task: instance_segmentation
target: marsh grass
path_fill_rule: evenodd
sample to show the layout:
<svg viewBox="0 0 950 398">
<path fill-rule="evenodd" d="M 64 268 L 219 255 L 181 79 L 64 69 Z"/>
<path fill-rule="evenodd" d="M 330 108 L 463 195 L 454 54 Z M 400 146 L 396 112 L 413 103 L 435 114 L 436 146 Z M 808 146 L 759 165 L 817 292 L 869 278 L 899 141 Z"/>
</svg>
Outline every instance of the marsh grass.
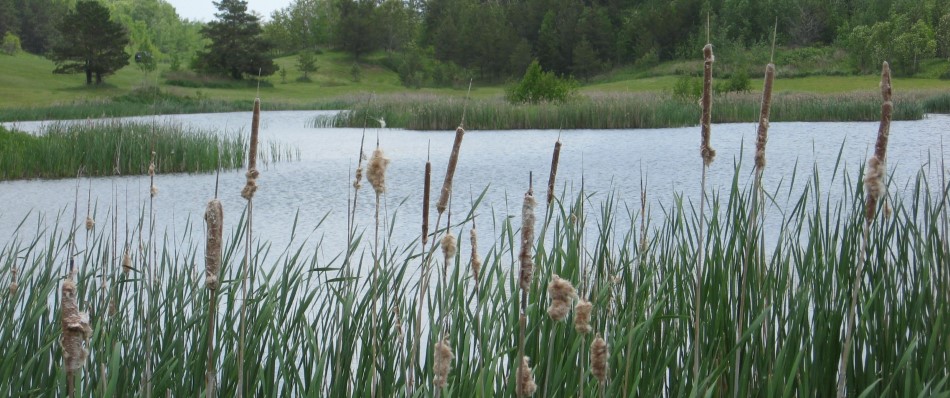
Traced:
<svg viewBox="0 0 950 398">
<path fill-rule="evenodd" d="M 583 97 L 562 103 L 510 104 L 501 99 L 475 99 L 466 101 L 458 98 L 429 96 L 380 96 L 372 103 L 353 103 L 347 111 L 335 117 L 318 117 L 313 126 L 360 127 L 365 118 L 383 117 L 391 127 L 419 130 L 441 130 L 454 129 L 458 122 L 457 117 L 467 107 L 466 128 L 481 130 L 526 129 L 626 129 L 695 126 L 700 119 L 701 109 L 695 105 L 695 100 L 682 101 L 663 94 L 647 93 L 622 95 L 596 95 Z M 880 100 L 874 93 L 861 93 L 822 95 L 795 93 L 775 93 L 769 121 L 876 121 L 879 117 Z M 950 113 L 950 94 L 934 92 L 911 92 L 895 97 L 894 120 L 919 120 L 927 113 Z M 761 95 L 751 94 L 719 95 L 715 96 L 716 110 L 712 116 L 712 123 L 747 122 L 759 118 Z"/>
</svg>

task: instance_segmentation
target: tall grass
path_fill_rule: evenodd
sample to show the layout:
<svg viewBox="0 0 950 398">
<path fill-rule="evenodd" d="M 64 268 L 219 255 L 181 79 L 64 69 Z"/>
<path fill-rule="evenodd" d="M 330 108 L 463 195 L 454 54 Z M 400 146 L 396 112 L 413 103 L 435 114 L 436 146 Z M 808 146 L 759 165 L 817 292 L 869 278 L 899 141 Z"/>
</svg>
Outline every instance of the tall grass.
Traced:
<svg viewBox="0 0 950 398">
<path fill-rule="evenodd" d="M 557 197 L 542 225 L 548 225 L 545 242 L 535 242 L 535 281 L 526 291 L 524 356 L 530 357 L 539 396 L 597 396 L 601 384 L 577 362 L 585 351 L 583 334 L 549 319 L 542 304 L 549 301 L 546 287 L 555 274 L 568 281 L 586 281 L 586 295 L 594 305 L 591 328 L 609 338 L 605 396 L 728 396 L 735 371 L 746 396 L 831 396 L 835 391 L 837 365 L 842 346 L 841 331 L 863 235 L 865 195 L 860 176 L 839 171 L 767 188 L 773 213 L 781 217 L 773 244 L 756 239 L 748 210 L 756 191 L 739 183 L 746 170 L 738 166 L 727 192 L 711 192 L 704 234 L 708 251 L 703 281 L 702 337 L 697 348 L 691 343 L 692 274 L 700 222 L 697 209 L 683 196 L 654 217 L 612 196 Z M 371 249 L 357 236 L 339 257 L 321 254 L 330 248 L 306 249 L 293 226 L 288 226 L 286 248 L 255 239 L 250 267 L 258 279 L 247 287 L 246 362 L 236 361 L 245 217 L 225 225 L 216 333 L 220 396 L 235 396 L 239 371 L 244 373 L 245 393 L 256 396 L 369 396 L 372 366 L 378 367 L 377 396 L 403 396 L 411 373 L 418 396 L 434 396 L 433 347 L 424 342 L 415 363 L 404 352 L 414 338 L 434 343 L 442 331 L 439 311 L 424 312 L 419 325 L 412 315 L 419 305 L 446 305 L 451 326 L 444 339 L 455 355 L 443 395 L 460 396 L 514 396 L 521 306 L 517 262 L 521 234 L 506 214 L 498 214 L 494 239 L 485 239 L 478 294 L 468 287 L 467 267 L 455 267 L 433 292 L 416 301 L 420 241 L 406 247 L 380 246 L 378 282 L 370 283 Z M 139 245 L 146 223 L 140 222 L 128 233 L 97 227 L 76 259 L 79 306 L 93 314 L 89 364 L 101 364 L 105 372 L 88 370 L 76 378 L 77 396 L 120 396 L 141 390 L 146 363 L 143 333 L 152 324 L 151 385 L 156 395 L 194 396 L 204 389 L 207 361 L 209 292 L 202 279 L 203 228 L 188 228 L 176 236 L 158 233 L 154 244 Z M 945 272 L 950 263 L 941 228 L 950 190 L 922 168 L 918 177 L 888 199 L 894 213 L 869 229 L 864 283 L 847 378 L 855 396 L 940 396 L 950 393 L 950 283 Z M 19 269 L 17 294 L 0 294 L 0 395 L 63 396 L 65 392 L 59 324 L 59 283 L 67 273 L 69 236 L 78 227 L 56 216 L 52 227 L 29 231 L 32 220 L 25 219 L 7 246 L 0 249 L 0 283 L 10 284 L 10 270 Z M 739 341 L 745 348 L 738 369 L 733 371 L 740 267 L 750 244 L 770 272 L 751 274 L 746 293 L 749 317 Z M 110 264 L 114 246 L 131 248 L 131 273 L 89 265 Z M 376 357 L 370 357 L 372 290 L 388 293 L 379 302 Z M 107 290 L 116 304 L 116 313 L 108 317 L 105 302 L 98 299 L 101 271 L 106 273 Z M 155 252 L 153 294 L 145 294 L 145 260 L 148 252 Z M 696 349 L 702 352 L 701 383 L 693 381 L 692 358 Z M 399 333 L 418 326 L 424 331 L 422 337 Z M 572 221 L 584 218 L 584 209 L 593 209 L 588 225 Z M 829 184 L 844 188 L 841 195 L 826 194 Z M 581 265 L 589 260 L 588 276 L 581 275 Z M 454 229 L 470 221 L 470 215 L 452 225 Z"/>
<path fill-rule="evenodd" d="M 702 111 L 693 100 L 685 101 L 654 93 L 640 93 L 623 95 L 595 95 L 561 103 L 523 104 L 511 104 L 499 98 L 466 101 L 458 98 L 425 96 L 383 96 L 370 103 L 353 102 L 348 111 L 334 117 L 319 117 L 313 122 L 314 126 L 360 127 L 366 118 L 384 118 L 389 126 L 417 130 L 442 130 L 455 128 L 458 116 L 467 107 L 466 128 L 482 130 L 522 129 L 618 129 L 679 127 L 696 125 Z M 823 95 L 792 93 L 776 93 L 769 121 L 876 121 L 879 117 L 879 100 L 871 93 L 856 93 L 837 95 Z M 950 113 L 950 95 L 943 93 L 918 92 L 896 96 L 894 120 L 919 120 L 927 113 Z M 730 94 L 717 96 L 713 123 L 747 122 L 758 119 L 761 97 L 753 94 Z"/>
<path fill-rule="evenodd" d="M 217 168 L 220 156 L 221 167 L 228 169 L 241 167 L 246 158 L 247 137 L 237 134 L 222 134 L 208 130 L 196 129 L 173 123 L 110 121 L 93 121 L 86 123 L 54 123 L 46 126 L 38 135 L 34 135 L 0 129 L 0 180 L 32 178 L 65 178 L 73 176 L 80 167 L 84 167 L 84 174 L 91 176 L 146 174 L 150 155 L 153 150 L 159 155 L 156 160 L 157 172 L 167 173 L 184 172 L 210 172 Z M 272 141 L 269 146 L 259 151 L 264 162 L 293 160 L 299 158 L 299 152 L 294 148 Z"/>
</svg>

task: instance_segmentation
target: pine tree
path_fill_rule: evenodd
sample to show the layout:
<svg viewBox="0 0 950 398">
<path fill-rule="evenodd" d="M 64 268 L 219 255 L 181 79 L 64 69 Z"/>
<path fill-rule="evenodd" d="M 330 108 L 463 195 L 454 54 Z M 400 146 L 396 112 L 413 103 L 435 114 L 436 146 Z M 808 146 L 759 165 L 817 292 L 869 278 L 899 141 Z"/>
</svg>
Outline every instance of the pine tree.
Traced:
<svg viewBox="0 0 950 398">
<path fill-rule="evenodd" d="M 258 17 L 247 12 L 247 2 L 240 0 L 222 0 L 213 4 L 220 10 L 216 14 L 217 20 L 208 23 L 200 32 L 210 41 L 205 50 L 197 54 L 197 69 L 206 72 L 224 74 L 234 79 L 242 79 L 244 75 L 257 76 L 269 76 L 276 72 L 277 68 L 268 54 L 274 46 L 264 38 Z"/>
<path fill-rule="evenodd" d="M 66 14 L 59 26 L 60 40 L 53 46 L 50 57 L 57 66 L 52 73 L 86 73 L 86 84 L 92 84 L 94 75 L 96 84 L 102 84 L 104 76 L 109 75 L 129 64 L 130 55 L 123 50 L 129 43 L 129 34 L 122 25 L 111 20 L 109 10 L 95 1 L 81 1 L 76 4 L 76 9 Z"/>
</svg>

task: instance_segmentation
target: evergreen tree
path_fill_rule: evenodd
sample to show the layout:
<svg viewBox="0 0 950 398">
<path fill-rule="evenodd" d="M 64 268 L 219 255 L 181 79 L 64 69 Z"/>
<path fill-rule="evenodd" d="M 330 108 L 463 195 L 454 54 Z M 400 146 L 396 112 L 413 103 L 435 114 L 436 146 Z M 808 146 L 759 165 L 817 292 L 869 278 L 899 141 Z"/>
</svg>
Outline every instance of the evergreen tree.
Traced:
<svg viewBox="0 0 950 398">
<path fill-rule="evenodd" d="M 316 61 L 313 51 L 306 50 L 299 53 L 297 59 L 297 69 L 304 74 L 301 78 L 302 81 L 310 81 L 309 77 L 309 73 L 315 72 L 318 70 L 318 66 L 316 65 Z"/>
<path fill-rule="evenodd" d="M 359 60 L 361 56 L 379 48 L 381 41 L 375 2 L 371 0 L 339 0 L 337 4 L 339 16 L 336 34 L 336 43 L 340 49 L 353 55 L 355 60 Z"/>
<path fill-rule="evenodd" d="M 130 55 L 123 50 L 129 43 L 129 35 L 122 25 L 111 20 L 109 11 L 96 1 L 82 1 L 76 4 L 75 10 L 66 14 L 58 28 L 62 38 L 53 46 L 50 57 L 56 65 L 55 73 L 74 73 L 85 72 L 87 84 L 92 84 L 94 75 L 96 84 L 103 83 L 103 76 L 111 74 L 129 64 Z"/>
<path fill-rule="evenodd" d="M 202 35 L 211 41 L 203 51 L 198 53 L 196 68 L 202 71 L 227 75 L 234 79 L 242 79 L 244 75 L 257 76 L 269 76 L 276 72 L 277 68 L 268 54 L 274 46 L 264 38 L 258 17 L 247 12 L 247 2 L 240 0 L 222 0 L 213 4 L 220 10 L 216 14 L 217 20 L 209 22 L 201 31 Z"/>
</svg>

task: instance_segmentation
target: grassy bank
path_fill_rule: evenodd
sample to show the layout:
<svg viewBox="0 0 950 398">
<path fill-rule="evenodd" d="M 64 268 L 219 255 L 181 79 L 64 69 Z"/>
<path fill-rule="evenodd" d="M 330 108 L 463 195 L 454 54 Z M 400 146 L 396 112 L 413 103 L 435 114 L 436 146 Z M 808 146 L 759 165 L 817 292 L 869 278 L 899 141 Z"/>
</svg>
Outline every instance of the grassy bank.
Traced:
<svg viewBox="0 0 950 398">
<path fill-rule="evenodd" d="M 484 130 L 523 129 L 616 129 L 676 127 L 697 125 L 701 109 L 692 101 L 673 98 L 669 95 L 647 94 L 585 96 L 563 103 L 527 104 L 510 104 L 501 99 L 468 101 L 455 97 L 409 96 L 383 96 L 371 102 L 354 103 L 351 110 L 331 120 L 316 120 L 315 125 L 331 123 L 338 127 L 362 127 L 366 119 L 384 118 L 388 126 L 418 130 L 453 130 L 464 112 L 467 128 Z M 842 95 L 816 95 L 787 93 L 777 95 L 773 101 L 771 121 L 874 121 L 880 118 L 880 101 L 871 93 L 858 93 Z M 950 93 L 916 92 L 904 95 L 896 100 L 894 120 L 918 120 L 926 113 L 950 113 Z M 731 94 L 717 97 L 713 123 L 745 122 L 757 119 L 761 96 L 753 94 Z"/>
<path fill-rule="evenodd" d="M 918 180 L 888 198 L 893 215 L 875 223 L 862 247 L 863 203 L 861 176 L 837 171 L 830 177 L 817 175 L 769 189 L 777 203 L 768 212 L 782 215 L 781 227 L 760 240 L 747 218 L 752 195 L 735 180 L 728 192 L 712 193 L 707 223 L 701 224 L 696 210 L 685 197 L 658 213 L 605 196 L 560 197 L 547 212 L 538 207 L 537 239 L 530 242 L 536 269 L 527 297 L 525 354 L 530 361 L 539 396 L 733 396 L 734 352 L 741 347 L 739 396 L 833 396 L 841 342 L 840 327 L 846 315 L 856 263 L 865 258 L 868 281 L 859 294 L 862 304 L 847 381 L 855 396 L 941 396 L 950 392 L 950 282 L 945 215 L 948 189 L 922 171 Z M 483 263 L 478 280 L 470 272 L 467 219 L 451 227 L 463 246 L 443 264 L 440 252 L 431 261 L 435 270 L 447 269 L 419 301 L 418 268 L 425 256 L 417 243 L 409 247 L 375 246 L 357 237 L 340 257 L 333 248 L 307 249 L 288 225 L 289 247 L 276 249 L 260 241 L 253 245 L 246 341 L 248 362 L 236 361 L 244 218 L 241 209 L 226 209 L 226 225 L 218 306 L 216 372 L 221 396 L 234 396 L 239 371 L 246 377 L 246 396 L 369 396 L 375 368 L 378 396 L 404 396 L 410 379 L 421 396 L 435 396 L 432 346 L 444 335 L 454 354 L 444 396 L 510 396 L 514 394 L 519 311 L 517 272 L 521 219 L 498 215 L 496 235 L 481 231 Z M 190 396 L 203 392 L 210 301 L 200 270 L 204 250 L 200 228 L 187 228 L 182 236 L 154 239 L 146 215 L 130 233 L 100 227 L 83 233 L 89 242 L 75 259 L 80 307 L 93 313 L 88 362 L 78 382 L 80 396 L 142 395 L 149 384 L 157 395 Z M 21 229 L 0 252 L 0 274 L 4 290 L 0 297 L 0 350 L 7 359 L 0 364 L 0 394 L 64 395 L 60 325 L 60 286 L 69 264 L 69 234 L 79 226 L 68 223 L 68 215 L 37 237 Z M 607 380 L 602 384 L 590 374 L 588 347 L 594 334 L 579 334 L 571 323 L 554 322 L 545 312 L 551 296 L 546 287 L 555 274 L 571 282 L 594 307 L 591 328 L 607 340 Z M 700 375 L 692 373 L 691 316 L 695 296 L 691 289 L 700 224 L 707 239 Z M 739 264 L 752 260 L 747 290 L 740 289 Z M 410 361 L 415 327 L 423 331 L 418 361 Z M 847 187 L 842 197 L 827 197 L 824 190 L 833 184 Z M 740 295 L 747 295 L 749 306 L 741 319 L 735 311 Z M 13 268 L 18 268 L 18 293 L 7 293 Z M 381 276 L 374 283 L 366 271 L 378 260 Z M 121 254 L 129 249 L 131 266 L 123 273 Z M 734 338 L 738 324 L 747 326 L 738 346 Z M 96 216 L 102 226 L 120 209 Z M 429 303 L 419 325 L 414 312 Z M 150 382 L 143 380 L 147 364 L 153 371 Z"/>
<path fill-rule="evenodd" d="M 73 177 L 82 168 L 85 175 L 94 176 L 146 174 L 152 151 L 156 153 L 156 173 L 193 172 L 208 172 L 216 170 L 219 154 L 222 168 L 238 168 L 244 163 L 247 139 L 238 135 L 222 135 L 211 131 L 195 130 L 174 124 L 135 122 L 101 121 L 96 122 L 69 124 L 54 123 L 47 126 L 37 135 L 5 130 L 0 127 L 0 180 L 32 178 L 56 178 Z M 269 152 L 262 156 L 271 157 Z"/>
</svg>

